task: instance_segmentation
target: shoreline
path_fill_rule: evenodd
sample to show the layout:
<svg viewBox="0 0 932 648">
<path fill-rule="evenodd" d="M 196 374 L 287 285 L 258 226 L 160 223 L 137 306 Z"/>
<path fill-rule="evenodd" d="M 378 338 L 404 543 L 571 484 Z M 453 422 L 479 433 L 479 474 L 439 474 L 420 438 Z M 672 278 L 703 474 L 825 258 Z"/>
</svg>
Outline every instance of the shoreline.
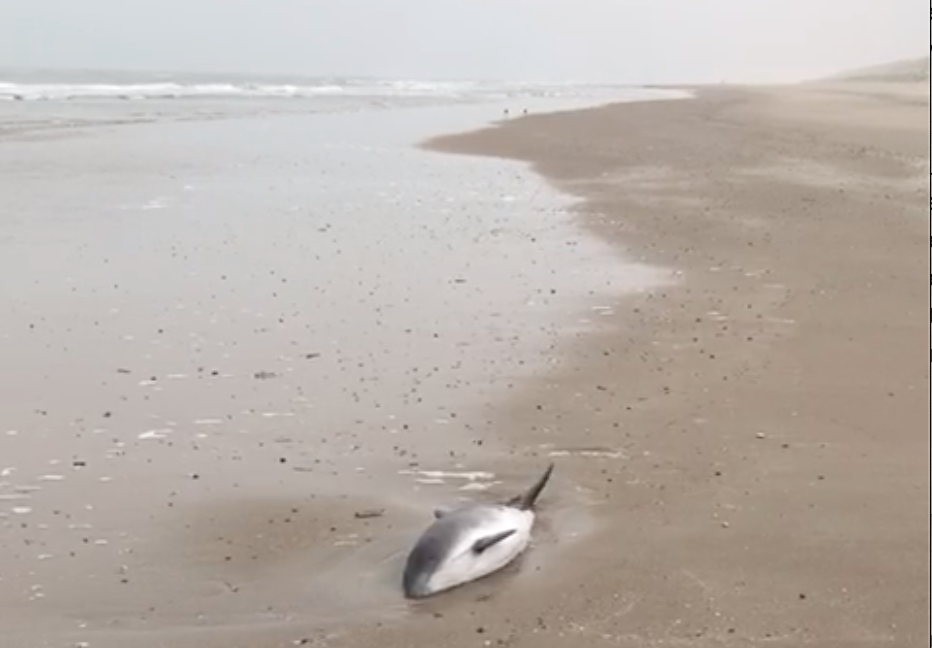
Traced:
<svg viewBox="0 0 932 648">
<path fill-rule="evenodd" d="M 556 371 L 533 380 L 497 417 L 499 433 L 532 449 L 567 444 L 598 451 L 559 461 L 557 487 L 586 492 L 601 522 L 572 564 L 534 561 L 538 573 L 505 584 L 513 592 L 532 587 L 537 610 L 591 629 L 573 638 L 581 645 L 598 645 L 596 635 L 651 641 L 692 637 L 751 644 L 769 637 L 777 645 L 841 646 L 863 641 L 905 645 L 924 640 L 928 606 L 929 535 L 924 509 L 929 499 L 929 372 L 916 352 L 925 336 L 925 289 L 917 281 L 926 260 L 918 230 L 929 226 L 922 195 L 927 188 L 928 101 L 904 102 L 873 87 L 701 88 L 693 99 L 614 105 L 551 115 L 535 115 L 470 133 L 434 138 L 423 146 L 446 153 L 509 158 L 525 162 L 557 188 L 584 201 L 578 211 L 581 226 L 617 247 L 625 258 L 684 271 L 684 283 L 620 299 L 616 329 L 571 340 Z M 535 605 L 516 605 L 507 618 L 523 617 Z M 668 635 L 671 615 L 679 619 L 676 631 Z"/>
</svg>

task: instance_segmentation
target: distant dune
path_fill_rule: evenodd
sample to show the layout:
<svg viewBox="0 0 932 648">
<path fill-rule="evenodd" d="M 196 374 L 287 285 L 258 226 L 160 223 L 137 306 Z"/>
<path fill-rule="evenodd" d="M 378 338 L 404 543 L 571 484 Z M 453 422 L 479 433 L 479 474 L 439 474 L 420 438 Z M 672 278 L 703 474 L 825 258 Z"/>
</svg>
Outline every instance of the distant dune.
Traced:
<svg viewBox="0 0 932 648">
<path fill-rule="evenodd" d="M 930 56 L 922 58 L 896 62 L 850 71 L 837 75 L 827 80 L 832 81 L 879 82 L 902 83 L 930 81 Z"/>
</svg>

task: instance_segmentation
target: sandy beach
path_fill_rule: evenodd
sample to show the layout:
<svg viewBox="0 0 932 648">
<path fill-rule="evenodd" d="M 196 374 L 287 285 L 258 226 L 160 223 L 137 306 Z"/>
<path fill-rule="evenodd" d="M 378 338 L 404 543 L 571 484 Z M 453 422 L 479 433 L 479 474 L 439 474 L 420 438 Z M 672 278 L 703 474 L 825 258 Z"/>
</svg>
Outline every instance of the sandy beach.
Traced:
<svg viewBox="0 0 932 648">
<path fill-rule="evenodd" d="M 496 474 L 494 488 L 475 497 L 497 497 L 521 488 L 552 458 L 558 471 L 543 499 L 538 543 L 519 564 L 488 580 L 413 606 L 371 579 L 377 561 L 392 560 L 429 519 L 429 508 L 454 490 L 415 497 L 376 471 L 355 485 L 343 474 L 312 502 L 275 497 L 276 489 L 294 490 L 296 476 L 281 477 L 279 445 L 225 440 L 226 454 L 209 457 L 216 482 L 180 482 L 166 510 L 157 514 L 124 505 L 126 515 L 155 530 L 144 557 L 82 558 L 95 569 L 116 570 L 108 581 L 68 581 L 56 585 L 97 612 L 86 631 L 67 626 L 77 616 L 65 605 L 46 626 L 40 608 L 16 607 L 5 628 L 11 648 L 83 645 L 93 648 L 467 647 L 710 647 L 837 648 L 923 645 L 929 625 L 929 371 L 924 352 L 926 293 L 918 280 L 929 259 L 919 247 L 928 228 L 929 86 L 837 83 L 774 88 L 698 88 L 695 99 L 636 103 L 506 120 L 482 131 L 441 137 L 424 144 L 433 153 L 524 161 L 561 191 L 577 198 L 577 223 L 627 262 L 657 269 L 662 285 L 609 302 L 593 295 L 585 327 L 552 339 L 545 367 L 528 376 L 503 375 L 493 394 L 460 416 L 450 467 Z M 308 610 L 302 575 L 284 556 L 316 548 L 314 559 L 299 566 L 333 578 L 339 596 L 328 600 L 327 615 Z M 0 563 L 0 593 L 11 571 L 28 587 L 28 572 L 13 567 L 35 531 L 12 520 L 3 529 L 9 544 Z M 225 509 L 200 510 L 196 488 L 236 488 L 253 485 L 256 496 Z M 189 591 L 210 613 L 210 623 L 190 626 L 191 601 L 152 604 L 161 594 Z M 422 450 L 436 465 L 443 453 L 422 433 L 406 438 L 405 452 Z M 241 625 L 235 621 L 243 609 L 264 609 L 268 623 Z M 168 578 L 183 568 L 202 574 L 181 591 Z M 268 473 L 242 481 L 234 466 L 268 464 Z M 248 388 L 275 403 L 273 381 Z M 300 366 L 317 361 L 319 349 L 300 347 Z M 394 554 L 387 556 L 366 543 L 388 537 Z M 173 460 L 167 447 L 146 455 L 148 462 Z M 333 542 L 347 534 L 367 540 L 352 547 Z M 358 429 L 340 443 L 366 445 Z M 327 470 L 321 468 L 314 484 L 327 485 Z M 205 391 L 220 403 L 226 391 Z M 456 374 L 453 362 L 439 380 Z"/>
<path fill-rule="evenodd" d="M 562 369 L 528 386 L 502 422 L 502 433 L 525 437 L 529 445 L 548 442 L 622 450 L 626 461 L 563 460 L 560 467 L 571 487 L 584 489 L 598 502 L 601 530 L 571 557 L 542 568 L 558 577 L 514 586 L 496 596 L 509 611 L 493 615 L 494 603 L 454 613 L 463 634 L 474 624 L 508 645 L 653 646 L 908 646 L 924 644 L 928 629 L 929 525 L 924 513 L 929 499 L 929 371 L 924 354 L 926 292 L 919 280 L 928 260 L 920 248 L 927 225 L 929 86 L 832 84 L 782 88 L 700 90 L 695 101 L 615 107 L 529 119 L 471 135 L 439 139 L 432 146 L 462 153 L 499 155 L 525 160 L 564 190 L 586 199 L 580 219 L 626 255 L 683 271 L 679 285 L 620 303 L 616 327 L 568 348 Z M 446 623 L 418 639 L 459 646 Z"/>
<path fill-rule="evenodd" d="M 559 187 L 584 199 L 581 220 L 626 255 L 683 272 L 677 285 L 621 302 L 614 327 L 564 349 L 562 368 L 529 384 L 499 421 L 500 434 L 525 439 L 529 447 L 550 443 L 622 453 L 624 460 L 582 458 L 561 460 L 562 488 L 583 489 L 596 503 L 600 530 L 567 555 L 509 583 L 489 601 L 450 607 L 443 623 L 402 632 L 397 645 L 474 645 L 476 631 L 506 646 L 662 646 L 910 646 L 926 641 L 928 619 L 929 528 L 925 510 L 929 497 L 929 371 L 924 354 L 926 293 L 919 279 L 927 261 L 920 246 L 927 223 L 929 96 L 912 86 L 836 86 L 700 90 L 696 101 L 614 107 L 527 119 L 475 134 L 438 139 L 430 145 L 446 151 L 524 159 Z"/>
</svg>

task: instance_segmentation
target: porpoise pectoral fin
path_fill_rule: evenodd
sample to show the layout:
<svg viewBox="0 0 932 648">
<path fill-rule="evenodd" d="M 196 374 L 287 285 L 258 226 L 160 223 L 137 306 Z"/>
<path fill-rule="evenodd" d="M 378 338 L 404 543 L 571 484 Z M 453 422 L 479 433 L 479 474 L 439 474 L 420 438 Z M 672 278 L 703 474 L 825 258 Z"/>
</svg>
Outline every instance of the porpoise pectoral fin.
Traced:
<svg viewBox="0 0 932 648">
<path fill-rule="evenodd" d="M 510 537 L 516 533 L 516 529 L 507 531 L 483 538 L 475 542 L 471 550 L 476 554 L 480 554 Z"/>
<path fill-rule="evenodd" d="M 511 507 L 526 511 L 533 509 L 541 493 L 549 481 L 554 469 L 554 464 L 551 463 L 540 479 L 524 494 L 516 497 L 509 501 L 507 505 Z"/>
</svg>

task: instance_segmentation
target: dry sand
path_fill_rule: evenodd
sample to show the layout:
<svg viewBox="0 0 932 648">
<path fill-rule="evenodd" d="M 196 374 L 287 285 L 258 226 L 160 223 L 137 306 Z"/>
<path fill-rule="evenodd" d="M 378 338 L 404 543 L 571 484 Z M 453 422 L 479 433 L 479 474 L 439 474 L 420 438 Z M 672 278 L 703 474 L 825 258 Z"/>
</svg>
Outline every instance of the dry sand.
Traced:
<svg viewBox="0 0 932 648">
<path fill-rule="evenodd" d="M 561 189 L 581 197 L 580 222 L 629 258 L 668 268 L 679 278 L 673 285 L 620 301 L 602 329 L 566 341 L 554 370 L 524 383 L 514 397 L 490 413 L 497 441 L 526 456 L 489 462 L 515 485 L 535 474 L 550 454 L 560 455 L 557 475 L 543 501 L 542 541 L 521 564 L 492 579 L 408 609 L 398 600 L 382 622 L 371 617 L 329 625 L 282 620 L 277 605 L 236 589 L 237 582 L 276 577 L 293 582 L 298 604 L 300 576 L 276 561 L 296 531 L 330 544 L 330 525 L 353 526 L 366 535 L 398 533 L 396 522 L 416 526 L 409 512 L 390 510 L 375 520 L 350 522 L 354 508 L 335 496 L 324 512 L 238 508 L 188 528 L 213 578 L 202 585 L 218 609 L 268 605 L 268 625 L 152 631 L 173 618 L 155 610 L 144 627 L 124 624 L 90 637 L 89 646 L 200 648 L 479 646 L 535 647 L 751 646 L 835 648 L 924 645 L 929 623 L 929 378 L 924 349 L 926 296 L 920 273 L 928 259 L 919 246 L 927 229 L 929 96 L 834 85 L 793 88 L 702 90 L 695 100 L 628 105 L 518 119 L 481 132 L 433 141 L 435 150 L 526 160 Z M 574 540 L 554 532 L 553 512 L 569 499 L 585 509 Z M 266 530 L 241 547 L 204 549 L 227 532 L 216 523 Z M 89 581 L 87 595 L 101 597 L 100 616 L 120 590 Z M 260 558 L 243 574 L 229 552 Z M 279 535 L 273 522 L 296 515 L 289 535 Z M 164 606 L 175 614 L 191 613 L 182 600 Z M 348 563 L 363 569 L 365 554 Z M 327 560 L 340 563 L 338 547 Z M 158 564 L 148 566 L 158 582 Z"/>
<path fill-rule="evenodd" d="M 502 583 L 491 600 L 474 601 L 466 592 L 454 603 L 437 603 L 446 616 L 344 645 L 438 645 L 581 646 L 919 646 L 929 632 L 929 367 L 925 358 L 926 312 L 924 234 L 927 230 L 929 95 L 903 101 L 901 89 L 887 93 L 835 86 L 701 91 L 695 101 L 633 105 L 527 118 L 474 134 L 437 139 L 435 149 L 524 159 L 563 189 L 585 199 L 581 221 L 630 257 L 683 270 L 679 285 L 620 303 L 617 324 L 600 335 L 585 337 L 564 354 L 562 368 L 528 385 L 500 424 L 501 434 L 523 439 L 529 447 L 550 443 L 622 452 L 626 460 L 563 459 L 555 488 L 582 488 L 596 504 L 601 528 L 570 554 Z"/>
</svg>

